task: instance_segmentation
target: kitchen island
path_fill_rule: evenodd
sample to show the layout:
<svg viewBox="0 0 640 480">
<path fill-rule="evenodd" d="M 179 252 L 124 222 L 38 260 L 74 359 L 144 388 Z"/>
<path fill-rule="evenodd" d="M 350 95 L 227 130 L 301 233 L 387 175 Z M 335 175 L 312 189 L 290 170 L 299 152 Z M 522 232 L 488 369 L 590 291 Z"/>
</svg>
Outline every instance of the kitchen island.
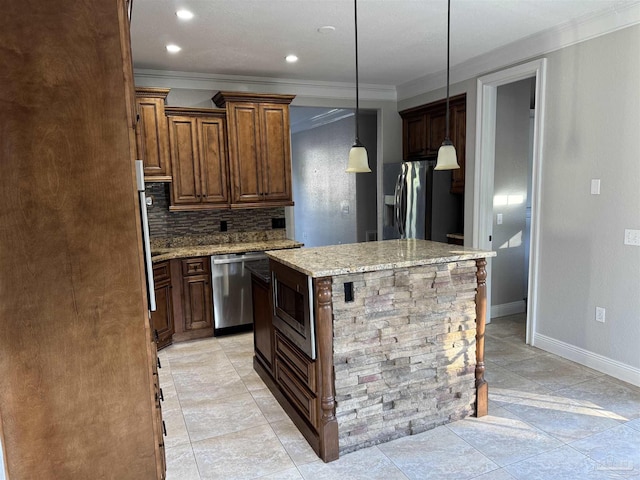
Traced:
<svg viewBox="0 0 640 480">
<path fill-rule="evenodd" d="M 486 259 L 496 253 L 422 240 L 390 240 L 377 242 L 267 252 L 272 274 L 272 313 L 274 344 L 270 366 L 255 356 L 254 367 L 323 461 L 331 461 L 348 452 L 426 430 L 472 414 L 479 416 L 487 414 L 488 390 L 484 375 L 484 339 L 486 296 Z"/>
</svg>

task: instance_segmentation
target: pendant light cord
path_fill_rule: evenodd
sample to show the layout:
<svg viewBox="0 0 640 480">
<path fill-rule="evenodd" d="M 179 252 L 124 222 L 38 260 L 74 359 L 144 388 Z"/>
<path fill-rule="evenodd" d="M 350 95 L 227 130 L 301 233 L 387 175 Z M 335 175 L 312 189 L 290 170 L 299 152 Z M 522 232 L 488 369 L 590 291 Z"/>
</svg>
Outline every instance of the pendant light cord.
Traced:
<svg viewBox="0 0 640 480">
<path fill-rule="evenodd" d="M 450 141 L 449 132 L 449 94 L 450 72 L 449 74 L 450 66 L 450 0 L 448 0 L 447 25 L 447 69 L 446 92 L 446 132 L 445 139 Z"/>
<path fill-rule="evenodd" d="M 355 137 L 355 143 L 359 145 L 360 144 L 359 137 L 359 86 L 358 63 L 358 48 L 357 17 L 357 0 L 354 0 L 354 7 L 355 29 L 355 55 L 356 77 L 356 104 L 355 127 L 356 134 Z"/>
</svg>

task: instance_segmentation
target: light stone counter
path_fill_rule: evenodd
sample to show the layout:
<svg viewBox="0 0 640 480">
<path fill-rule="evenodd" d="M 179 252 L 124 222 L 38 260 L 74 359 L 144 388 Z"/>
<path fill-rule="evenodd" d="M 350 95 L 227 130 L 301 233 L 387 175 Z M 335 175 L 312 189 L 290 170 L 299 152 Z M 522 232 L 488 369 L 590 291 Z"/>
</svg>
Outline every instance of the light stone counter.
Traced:
<svg viewBox="0 0 640 480">
<path fill-rule="evenodd" d="M 408 239 L 406 240 L 391 240 L 288 250 L 270 251 L 266 252 L 269 257 L 314 278 L 385 270 L 418 266 L 471 260 L 496 256 L 495 252 L 424 240 Z"/>
<path fill-rule="evenodd" d="M 260 251 L 286 249 L 297 249 L 304 244 L 293 240 L 283 239 L 277 240 L 262 240 L 250 242 L 224 243 L 205 245 L 194 245 L 174 247 L 168 247 L 152 248 L 152 260 L 154 263 L 170 259 L 194 257 Z"/>
</svg>

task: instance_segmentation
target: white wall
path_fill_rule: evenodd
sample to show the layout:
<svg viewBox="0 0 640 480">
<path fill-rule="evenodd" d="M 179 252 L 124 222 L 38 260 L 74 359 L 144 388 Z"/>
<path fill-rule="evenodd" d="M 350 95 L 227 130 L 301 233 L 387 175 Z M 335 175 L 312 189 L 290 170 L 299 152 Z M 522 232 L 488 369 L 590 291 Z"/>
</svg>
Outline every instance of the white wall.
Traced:
<svg viewBox="0 0 640 480">
<path fill-rule="evenodd" d="M 526 212 L 528 190 L 529 152 L 530 102 L 532 79 L 527 79 L 498 87 L 497 92 L 494 189 L 493 226 L 493 248 L 498 254 L 492 261 L 492 278 L 491 299 L 492 311 L 504 306 L 511 312 L 524 311 L 524 299 L 527 295 L 525 287 L 525 258 Z M 502 224 L 497 223 L 497 214 L 502 214 Z"/>
</svg>

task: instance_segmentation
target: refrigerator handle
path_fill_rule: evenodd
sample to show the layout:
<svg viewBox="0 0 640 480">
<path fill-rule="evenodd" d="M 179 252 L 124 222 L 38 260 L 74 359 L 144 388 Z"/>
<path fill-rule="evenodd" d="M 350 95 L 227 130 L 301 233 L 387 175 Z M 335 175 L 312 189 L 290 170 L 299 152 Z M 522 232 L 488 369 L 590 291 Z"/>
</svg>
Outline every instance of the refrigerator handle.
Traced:
<svg viewBox="0 0 640 480">
<path fill-rule="evenodd" d="M 406 187 L 406 165 L 403 163 L 401 172 L 399 176 L 396 184 L 395 199 L 395 208 L 396 224 L 398 232 L 403 239 L 405 235 L 405 212 L 403 212 L 402 203 L 404 195 L 404 191 Z"/>
</svg>

